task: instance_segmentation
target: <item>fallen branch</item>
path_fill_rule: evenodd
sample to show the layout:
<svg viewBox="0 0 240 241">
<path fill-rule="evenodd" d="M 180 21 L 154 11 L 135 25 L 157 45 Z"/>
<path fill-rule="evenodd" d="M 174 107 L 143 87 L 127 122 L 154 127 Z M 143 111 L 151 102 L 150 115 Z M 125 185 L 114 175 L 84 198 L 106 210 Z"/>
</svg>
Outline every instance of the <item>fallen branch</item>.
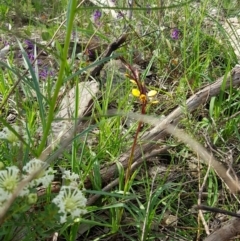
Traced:
<svg viewBox="0 0 240 241">
<path fill-rule="evenodd" d="M 206 241 L 228 241 L 232 239 L 234 237 L 240 234 L 240 218 L 233 218 L 226 223 L 225 223 L 223 227 L 214 232 L 205 239 L 203 240 Z"/>
<path fill-rule="evenodd" d="M 110 57 L 111 54 L 116 50 L 125 42 L 127 38 L 127 34 L 123 34 L 117 41 L 113 42 L 109 45 L 107 49 L 103 54 L 102 58 Z M 93 77 L 97 77 L 96 76 L 100 75 L 100 72 L 103 68 L 105 63 L 103 63 L 98 65 L 91 71 L 90 75 Z"/>
</svg>

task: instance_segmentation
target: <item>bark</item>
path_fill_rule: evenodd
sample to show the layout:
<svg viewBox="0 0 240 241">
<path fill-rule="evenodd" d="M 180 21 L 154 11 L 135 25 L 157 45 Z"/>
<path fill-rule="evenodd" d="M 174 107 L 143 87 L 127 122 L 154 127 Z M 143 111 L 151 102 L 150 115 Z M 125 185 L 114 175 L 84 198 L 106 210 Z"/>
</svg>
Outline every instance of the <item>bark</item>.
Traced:
<svg viewBox="0 0 240 241">
<path fill-rule="evenodd" d="M 240 218 L 233 218 L 227 222 L 224 226 L 208 236 L 204 241 L 228 241 L 232 238 L 240 234 Z"/>
</svg>

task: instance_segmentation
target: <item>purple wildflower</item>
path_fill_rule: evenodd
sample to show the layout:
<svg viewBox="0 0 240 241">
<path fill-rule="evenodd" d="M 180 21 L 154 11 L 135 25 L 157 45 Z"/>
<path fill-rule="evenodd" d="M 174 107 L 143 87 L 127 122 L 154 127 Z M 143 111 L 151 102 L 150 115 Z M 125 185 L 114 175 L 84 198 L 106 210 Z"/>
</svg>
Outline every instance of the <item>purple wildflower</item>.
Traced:
<svg viewBox="0 0 240 241">
<path fill-rule="evenodd" d="M 172 28 L 171 34 L 171 38 L 174 40 L 178 40 L 179 39 L 180 31 L 179 29 L 175 28 L 173 30 Z"/>
<path fill-rule="evenodd" d="M 45 68 L 40 71 L 39 72 L 39 76 L 40 78 L 45 80 L 46 79 L 50 76 L 53 76 L 54 74 L 55 73 L 51 70 L 47 68 Z"/>
<path fill-rule="evenodd" d="M 0 37 L 0 42 L 3 42 L 4 46 L 6 46 L 10 45 L 9 42 L 6 41 L 1 38 Z"/>
<path fill-rule="evenodd" d="M 87 55 L 91 58 L 92 57 L 94 57 L 94 55 L 93 51 L 87 48 L 86 53 L 87 51 Z"/>
<path fill-rule="evenodd" d="M 102 13 L 101 12 L 100 10 L 96 10 L 93 15 L 94 22 L 97 22 L 98 23 L 100 18 L 101 18 Z"/>
<path fill-rule="evenodd" d="M 31 40 L 25 40 L 26 46 L 27 44 L 27 49 L 31 50 L 34 49 L 34 45 Z"/>
<path fill-rule="evenodd" d="M 32 61 L 34 60 L 34 56 L 33 52 L 29 52 L 28 55 L 29 60 Z"/>
<path fill-rule="evenodd" d="M 96 25 L 100 25 L 100 19 L 102 15 L 101 11 L 100 10 L 96 10 L 93 15 L 93 20 Z"/>
</svg>

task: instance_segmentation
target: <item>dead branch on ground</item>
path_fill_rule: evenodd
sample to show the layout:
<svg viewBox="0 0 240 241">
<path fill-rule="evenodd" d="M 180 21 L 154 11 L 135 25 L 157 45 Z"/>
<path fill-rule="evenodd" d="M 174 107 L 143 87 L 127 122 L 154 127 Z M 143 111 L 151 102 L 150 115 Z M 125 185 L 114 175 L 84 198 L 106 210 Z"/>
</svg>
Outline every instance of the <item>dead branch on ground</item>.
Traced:
<svg viewBox="0 0 240 241">
<path fill-rule="evenodd" d="M 127 38 L 127 34 L 123 34 L 117 41 L 113 42 L 109 45 L 107 49 L 103 54 L 102 58 L 104 58 L 108 57 L 116 50 L 125 42 Z M 93 77 L 95 77 L 99 75 L 101 70 L 103 69 L 105 63 L 103 63 L 98 65 L 91 71 L 90 75 Z"/>
</svg>

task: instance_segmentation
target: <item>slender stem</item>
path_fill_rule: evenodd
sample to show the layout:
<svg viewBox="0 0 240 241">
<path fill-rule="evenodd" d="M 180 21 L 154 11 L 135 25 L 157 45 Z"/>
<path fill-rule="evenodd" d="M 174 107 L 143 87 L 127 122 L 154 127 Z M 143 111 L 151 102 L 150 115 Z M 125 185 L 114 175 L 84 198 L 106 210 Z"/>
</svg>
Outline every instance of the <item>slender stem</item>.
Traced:
<svg viewBox="0 0 240 241">
<path fill-rule="evenodd" d="M 48 115 L 45 129 L 43 131 L 43 136 L 37 152 L 39 156 L 44 149 L 47 139 L 51 126 L 51 124 L 54 118 L 54 114 L 55 104 L 57 100 L 60 89 L 62 86 L 64 73 L 67 60 L 68 50 L 69 45 L 70 43 L 71 35 L 75 13 L 77 0 L 70 0 L 69 5 L 69 7 L 67 13 L 67 21 L 66 32 L 67 30 L 62 57 L 62 59 L 59 72 L 57 82 L 56 80 L 55 90 L 50 103 L 49 109 L 49 113 Z"/>
<path fill-rule="evenodd" d="M 133 160 L 134 153 L 137 143 L 138 136 L 140 132 L 142 124 L 144 123 L 140 122 L 139 121 L 138 125 L 134 139 L 132 146 L 130 155 L 128 163 L 128 166 L 126 171 L 125 182 L 125 192 L 126 190 L 127 185 L 129 178 L 130 180 L 131 168 L 131 167 Z M 144 114 L 146 113 L 146 103 L 142 103 L 142 106 L 141 113 Z"/>
<path fill-rule="evenodd" d="M 126 172 L 125 181 L 125 185 L 127 185 L 127 183 L 130 177 L 131 171 L 131 167 L 133 160 L 134 153 L 137 142 L 138 136 L 141 128 L 142 122 L 139 122 L 138 125 L 137 130 L 135 135 L 133 144 L 131 149 L 130 158 L 129 156 L 128 166 Z"/>
</svg>

